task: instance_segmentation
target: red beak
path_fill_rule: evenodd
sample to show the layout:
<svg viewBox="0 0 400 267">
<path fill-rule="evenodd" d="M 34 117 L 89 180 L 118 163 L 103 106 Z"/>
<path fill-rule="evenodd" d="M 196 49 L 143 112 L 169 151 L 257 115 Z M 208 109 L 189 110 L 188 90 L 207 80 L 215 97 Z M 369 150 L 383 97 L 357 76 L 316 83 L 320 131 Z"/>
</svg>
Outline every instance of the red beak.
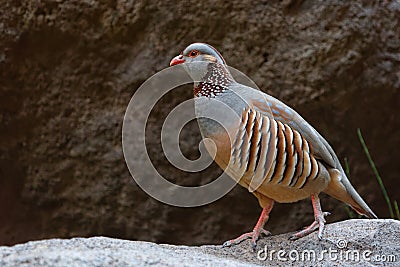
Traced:
<svg viewBox="0 0 400 267">
<path fill-rule="evenodd" d="M 185 58 L 184 60 L 183 55 L 179 55 L 175 57 L 171 60 L 170 65 L 171 66 L 172 66 L 183 63 L 185 62 Z"/>
</svg>

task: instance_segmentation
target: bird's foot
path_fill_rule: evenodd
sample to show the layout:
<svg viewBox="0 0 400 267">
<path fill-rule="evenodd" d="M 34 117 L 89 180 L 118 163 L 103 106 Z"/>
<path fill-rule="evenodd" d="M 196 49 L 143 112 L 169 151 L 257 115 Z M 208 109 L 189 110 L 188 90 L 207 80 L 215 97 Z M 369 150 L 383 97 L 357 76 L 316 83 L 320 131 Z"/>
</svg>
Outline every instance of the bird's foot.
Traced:
<svg viewBox="0 0 400 267">
<path fill-rule="evenodd" d="M 325 216 L 327 216 L 331 214 L 328 212 L 322 212 L 315 217 L 315 221 L 309 226 L 298 232 L 292 235 L 289 239 L 290 240 L 296 240 L 303 237 L 308 235 L 313 232 L 317 229 L 319 228 L 318 234 L 318 238 L 321 239 L 322 239 L 322 234 L 326 223 Z"/>
<path fill-rule="evenodd" d="M 257 240 L 258 240 L 261 234 L 268 236 L 272 234 L 268 231 L 262 228 L 256 228 L 251 232 L 245 233 L 235 239 L 229 240 L 223 243 L 222 247 L 228 247 L 234 245 L 236 245 L 249 238 L 251 238 L 251 246 L 253 251 L 255 251 L 256 247 Z"/>
</svg>

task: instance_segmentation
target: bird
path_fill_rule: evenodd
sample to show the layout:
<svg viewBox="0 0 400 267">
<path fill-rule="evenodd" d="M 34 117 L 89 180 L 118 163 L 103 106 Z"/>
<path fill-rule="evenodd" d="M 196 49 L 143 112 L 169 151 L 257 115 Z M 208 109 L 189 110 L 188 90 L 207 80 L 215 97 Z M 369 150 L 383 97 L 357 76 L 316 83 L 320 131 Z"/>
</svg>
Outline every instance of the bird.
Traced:
<svg viewBox="0 0 400 267">
<path fill-rule="evenodd" d="M 194 82 L 193 92 L 197 119 L 202 137 L 213 141 L 214 146 L 206 146 L 207 150 L 215 156 L 214 160 L 228 175 L 248 190 L 257 198 L 262 210 L 261 214 L 253 230 L 234 239 L 224 242 L 223 247 L 233 246 L 249 238 L 254 251 L 261 235 L 272 235 L 264 228 L 275 202 L 282 203 L 291 203 L 311 197 L 314 214 L 313 224 L 289 236 L 292 241 L 308 235 L 318 229 L 318 238 L 322 239 L 325 223 L 325 217 L 331 213 L 322 211 L 319 195 L 323 192 L 345 203 L 359 214 L 372 219 L 377 217 L 350 183 L 336 154 L 327 141 L 302 117 L 292 108 L 275 98 L 261 91 L 237 82 L 233 77 L 224 58 L 213 46 L 205 43 L 192 43 L 170 61 L 170 66 L 182 65 Z M 232 113 L 222 125 L 210 118 L 200 116 L 211 110 L 218 110 L 218 102 L 228 107 L 230 111 L 221 111 L 221 113 Z"/>
</svg>

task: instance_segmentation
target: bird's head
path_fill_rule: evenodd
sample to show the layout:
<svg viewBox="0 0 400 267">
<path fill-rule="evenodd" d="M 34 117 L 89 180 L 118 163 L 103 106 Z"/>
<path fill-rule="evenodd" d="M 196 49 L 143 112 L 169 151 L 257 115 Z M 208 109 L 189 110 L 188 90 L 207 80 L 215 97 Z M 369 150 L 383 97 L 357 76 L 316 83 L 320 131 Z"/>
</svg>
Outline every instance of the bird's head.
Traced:
<svg viewBox="0 0 400 267">
<path fill-rule="evenodd" d="M 194 81 L 199 81 L 203 79 L 209 70 L 209 64 L 218 65 L 225 68 L 226 67 L 226 63 L 222 56 L 215 48 L 210 45 L 203 43 L 193 43 L 186 47 L 181 54 L 173 58 L 170 63 L 170 66 L 172 66 L 184 63 L 197 63 L 195 64 L 185 64 L 183 65 L 185 69 Z"/>
</svg>

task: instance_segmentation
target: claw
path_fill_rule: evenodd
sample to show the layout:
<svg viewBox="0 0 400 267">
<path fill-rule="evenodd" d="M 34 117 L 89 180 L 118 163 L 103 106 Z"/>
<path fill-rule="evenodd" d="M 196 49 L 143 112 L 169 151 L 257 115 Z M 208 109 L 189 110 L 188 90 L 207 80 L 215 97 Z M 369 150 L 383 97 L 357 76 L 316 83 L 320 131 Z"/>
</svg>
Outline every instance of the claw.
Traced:
<svg viewBox="0 0 400 267">
<path fill-rule="evenodd" d="M 256 252 L 256 245 L 257 247 L 256 242 L 252 242 L 251 244 L 251 248 L 253 252 Z"/>
<path fill-rule="evenodd" d="M 267 238 L 267 236 L 271 236 L 272 235 L 271 232 L 268 231 L 262 228 L 261 230 L 261 234 L 265 235 Z"/>
<path fill-rule="evenodd" d="M 251 247 L 254 252 L 255 252 L 256 248 L 256 244 L 259 239 L 260 235 L 263 234 L 267 236 L 272 234 L 270 232 L 265 230 L 266 229 L 256 229 L 251 232 L 245 233 L 238 237 L 238 238 L 230 240 L 227 241 L 222 244 L 222 247 L 228 247 L 234 245 L 236 245 L 247 239 L 251 238 Z"/>
<path fill-rule="evenodd" d="M 324 217 L 330 215 L 330 213 L 328 212 L 322 212 L 320 205 L 318 196 L 316 195 L 312 195 L 311 197 L 313 206 L 314 208 L 315 221 L 309 226 L 298 232 L 289 237 L 289 240 L 296 240 L 309 234 L 313 232 L 318 228 L 318 238 L 321 240 L 326 221 Z"/>
<path fill-rule="evenodd" d="M 222 248 L 227 247 L 229 247 L 231 245 L 229 241 L 225 241 L 222 245 Z"/>
<path fill-rule="evenodd" d="M 251 238 L 251 248 L 255 253 L 256 249 L 257 241 L 259 238 L 261 234 L 267 236 L 271 235 L 271 233 L 263 228 L 265 224 L 269 217 L 269 213 L 271 210 L 273 205 L 272 201 L 271 205 L 264 208 L 258 221 L 252 232 L 245 233 L 235 239 L 229 240 L 223 243 L 221 247 L 227 247 L 238 244 L 245 240 L 249 238 Z"/>
<path fill-rule="evenodd" d="M 248 232 L 250 233 L 245 233 L 238 237 L 234 239 L 230 240 L 227 241 L 223 243 L 222 247 L 228 247 L 234 245 L 236 245 L 247 239 L 251 237 L 253 237 L 254 232 Z"/>
</svg>

